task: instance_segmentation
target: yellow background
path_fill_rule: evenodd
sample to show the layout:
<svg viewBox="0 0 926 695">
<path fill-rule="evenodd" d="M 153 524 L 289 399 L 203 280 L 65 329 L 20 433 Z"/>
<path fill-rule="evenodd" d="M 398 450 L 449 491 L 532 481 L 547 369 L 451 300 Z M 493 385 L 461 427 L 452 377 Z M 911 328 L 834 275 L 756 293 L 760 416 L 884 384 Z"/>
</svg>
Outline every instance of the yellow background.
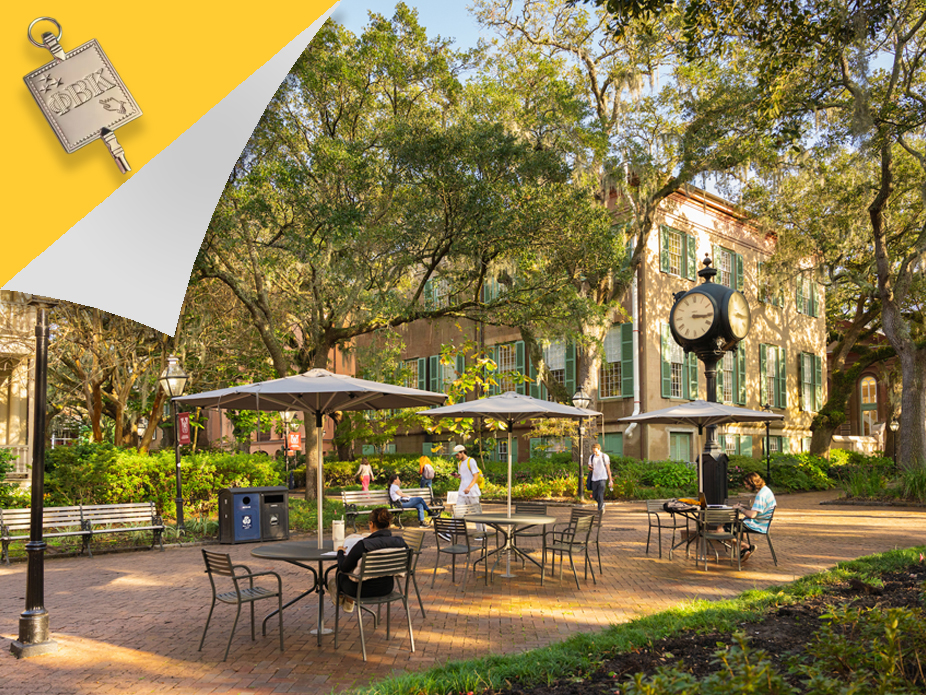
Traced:
<svg viewBox="0 0 926 695">
<path fill-rule="evenodd" d="M 27 41 L 27 27 L 39 16 L 54 17 L 63 28 L 62 46 L 67 52 L 96 37 L 144 114 L 115 132 L 135 173 L 333 5 L 336 0 L 269 0 L 262 2 L 216 2 L 212 0 L 164 0 L 159 3 L 91 3 L 81 0 L 7 3 L 0 12 L 0 108 L 4 154 L 0 160 L 0 188 L 4 201 L 2 223 L 3 252 L 0 256 L 0 285 L 4 284 L 122 184 L 133 174 L 121 175 L 103 142 L 92 142 L 71 155 L 66 153 L 21 78 L 52 60 L 50 52 Z M 33 36 L 40 42 L 42 32 L 56 29 L 44 21 L 34 27 Z M 106 272 L 100 268 L 87 269 L 87 273 Z M 131 233 L 131 219 L 126 220 L 126 232 Z"/>
</svg>

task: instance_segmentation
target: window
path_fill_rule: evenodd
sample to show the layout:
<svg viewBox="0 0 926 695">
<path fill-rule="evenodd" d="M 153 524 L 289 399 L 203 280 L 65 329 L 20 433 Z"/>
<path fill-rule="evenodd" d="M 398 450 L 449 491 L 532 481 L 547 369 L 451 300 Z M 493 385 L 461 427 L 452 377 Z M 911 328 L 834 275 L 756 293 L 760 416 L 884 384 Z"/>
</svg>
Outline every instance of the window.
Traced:
<svg viewBox="0 0 926 695">
<path fill-rule="evenodd" d="M 798 313 L 814 317 L 819 317 L 819 308 L 817 299 L 818 293 L 818 284 L 800 276 L 796 280 L 796 308 Z"/>
<path fill-rule="evenodd" d="M 544 360 L 547 366 L 551 370 L 553 379 L 563 385 L 566 394 L 571 397 L 576 390 L 575 371 L 576 357 L 576 351 L 574 343 L 567 341 L 557 341 L 544 349 Z M 529 363 L 529 375 L 531 379 L 529 396 L 543 400 L 554 400 L 548 391 L 546 384 L 542 382 L 538 383 L 538 377 L 537 370 L 533 362 Z M 519 393 L 526 393 L 522 384 L 519 388 Z"/>
<path fill-rule="evenodd" d="M 769 404 L 773 407 L 780 408 L 787 408 L 786 364 L 784 356 L 784 348 L 779 346 L 760 344 L 760 373 L 761 405 Z"/>
<path fill-rule="evenodd" d="M 768 439 L 768 453 L 772 454 L 777 453 L 789 453 L 789 448 L 788 437 L 776 435 L 771 435 Z"/>
<path fill-rule="evenodd" d="M 752 435 L 724 434 L 720 434 L 718 437 L 718 443 L 724 450 L 727 455 L 738 455 L 751 457 L 753 455 L 752 444 Z"/>
<path fill-rule="evenodd" d="M 873 432 L 873 428 L 877 421 L 877 382 L 872 376 L 865 376 L 860 383 L 860 397 L 861 413 L 860 432 L 862 436 L 872 436 Z"/>
<path fill-rule="evenodd" d="M 625 323 L 611 328 L 605 337 L 604 346 L 599 373 L 599 398 L 633 397 L 633 346 L 632 339 L 633 327 L 631 323 Z"/>
<path fill-rule="evenodd" d="M 801 386 L 801 407 L 804 412 L 819 412 L 823 405 L 822 360 L 819 356 L 808 353 L 801 353 L 799 362 Z"/>
<path fill-rule="evenodd" d="M 562 341 L 557 341 L 544 348 L 544 361 L 549 371 L 551 380 L 555 381 L 565 386 L 566 370 L 566 344 Z M 553 400 L 552 396 L 548 396 L 548 400 Z"/>
<path fill-rule="evenodd" d="M 517 381 L 514 377 L 525 373 L 525 350 L 523 341 L 498 345 L 487 348 L 488 355 L 497 365 L 496 371 L 489 375 L 497 384 L 490 386 L 490 394 L 497 394 L 509 391 L 515 391 L 519 393 L 525 393 L 525 383 Z"/>
<path fill-rule="evenodd" d="M 688 462 L 692 460 L 691 452 L 692 436 L 690 432 L 669 432 L 669 460 Z"/>
<path fill-rule="evenodd" d="M 429 357 L 428 373 L 428 390 L 441 393 L 447 393 L 455 380 L 465 370 L 464 359 L 462 355 L 457 355 L 455 359 L 452 363 L 447 364 L 441 363 L 441 355 L 433 355 Z"/>
<path fill-rule="evenodd" d="M 666 226 L 661 226 L 660 271 L 693 280 L 696 278 L 697 265 L 696 250 L 696 239 L 692 236 Z"/>
<path fill-rule="evenodd" d="M 403 365 L 404 371 L 403 386 L 410 388 L 423 388 L 419 381 L 419 377 L 423 379 L 423 374 L 419 374 L 419 364 L 425 360 L 418 358 L 405 360 Z"/>
<path fill-rule="evenodd" d="M 737 350 L 727 352 L 718 364 L 717 375 L 717 398 L 719 402 L 745 405 L 746 399 L 745 358 L 745 346 L 741 345 Z"/>
<path fill-rule="evenodd" d="M 487 303 L 494 301 L 499 298 L 502 289 L 500 284 L 495 277 L 489 277 L 484 281 L 483 290 L 483 301 Z"/>
<path fill-rule="evenodd" d="M 370 456 L 382 454 L 396 454 L 396 447 L 395 443 L 388 443 L 380 446 L 367 444 L 362 445 L 361 452 L 363 456 Z"/>
<path fill-rule="evenodd" d="M 561 453 L 571 450 L 571 441 L 561 437 L 536 437 L 529 440 L 529 444 L 532 458 L 548 458 L 555 453 Z"/>
<path fill-rule="evenodd" d="M 682 349 L 671 336 L 667 323 L 662 323 L 662 398 L 677 398 L 696 399 L 698 394 L 698 380 L 697 359 L 693 353 L 686 355 Z"/>
<path fill-rule="evenodd" d="M 767 272 L 764 263 L 759 262 L 757 268 L 757 272 L 759 288 L 758 295 L 759 301 L 773 306 L 780 307 L 783 305 L 783 292 L 779 290 L 775 292 L 772 281 Z"/>
<path fill-rule="evenodd" d="M 715 245 L 712 247 L 713 253 L 713 266 L 718 272 L 716 279 L 717 283 L 742 292 L 744 285 L 744 268 L 743 257 L 731 250 Z"/>
<path fill-rule="evenodd" d="M 447 307 L 449 305 L 450 289 L 450 284 L 445 278 L 431 278 L 425 284 L 424 291 L 425 305 L 426 309 L 433 310 Z"/>
</svg>

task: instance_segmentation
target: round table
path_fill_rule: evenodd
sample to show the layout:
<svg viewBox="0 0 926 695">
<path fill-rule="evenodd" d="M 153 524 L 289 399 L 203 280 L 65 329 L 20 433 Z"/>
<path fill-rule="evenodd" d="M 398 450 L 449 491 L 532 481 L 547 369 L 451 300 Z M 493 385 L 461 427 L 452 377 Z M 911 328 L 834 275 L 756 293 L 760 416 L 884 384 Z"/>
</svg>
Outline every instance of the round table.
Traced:
<svg viewBox="0 0 926 695">
<path fill-rule="evenodd" d="M 284 605 L 284 610 L 312 593 L 317 593 L 319 598 L 318 621 L 317 629 L 312 631 L 318 635 L 318 645 L 321 646 L 321 635 L 333 632 L 323 626 L 324 612 L 324 597 L 328 574 L 332 569 L 336 568 L 336 564 L 324 570 L 323 566 L 325 562 L 336 562 L 338 556 L 333 550 L 332 540 L 323 541 L 323 548 L 318 548 L 317 540 L 283 542 L 259 547 L 252 550 L 252 556 L 263 559 L 284 561 L 311 571 L 314 577 L 314 585 L 309 589 Z M 265 617 L 263 624 L 264 631 L 267 621 L 279 611 L 274 611 Z M 310 565 L 304 563 L 317 562 L 317 569 Z"/>
<path fill-rule="evenodd" d="M 541 569 L 541 586 L 544 579 L 543 564 L 537 562 L 534 558 L 520 550 L 513 542 L 514 533 L 506 531 L 505 528 L 513 526 L 545 526 L 557 522 L 554 516 L 518 513 L 508 515 L 504 513 L 481 513 L 479 514 L 469 514 L 462 518 L 467 522 L 487 524 L 503 535 L 504 541 L 503 545 L 495 550 L 486 554 L 486 563 L 489 556 L 493 554 L 498 554 L 492 568 L 493 575 L 502 553 L 506 554 L 506 573 L 502 577 L 513 577 L 510 571 L 510 561 L 512 552 L 532 562 Z M 544 537 L 544 547 L 547 541 Z"/>
</svg>

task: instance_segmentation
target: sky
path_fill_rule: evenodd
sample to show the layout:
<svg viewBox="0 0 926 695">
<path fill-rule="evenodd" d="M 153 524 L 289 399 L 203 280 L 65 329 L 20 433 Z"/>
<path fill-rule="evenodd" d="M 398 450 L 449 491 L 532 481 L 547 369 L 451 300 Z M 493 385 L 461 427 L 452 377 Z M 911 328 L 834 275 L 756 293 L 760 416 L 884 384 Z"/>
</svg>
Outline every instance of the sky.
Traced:
<svg viewBox="0 0 926 695">
<path fill-rule="evenodd" d="M 422 0 L 418 2 L 406 0 L 406 4 L 418 10 L 420 23 L 426 28 L 429 39 L 439 35 L 444 38 L 453 38 L 458 48 L 475 48 L 480 36 L 480 29 L 474 18 L 467 9 L 467 3 L 459 0 Z M 355 33 L 359 33 L 366 24 L 369 10 L 391 18 L 398 0 L 342 0 L 331 17 Z"/>
</svg>

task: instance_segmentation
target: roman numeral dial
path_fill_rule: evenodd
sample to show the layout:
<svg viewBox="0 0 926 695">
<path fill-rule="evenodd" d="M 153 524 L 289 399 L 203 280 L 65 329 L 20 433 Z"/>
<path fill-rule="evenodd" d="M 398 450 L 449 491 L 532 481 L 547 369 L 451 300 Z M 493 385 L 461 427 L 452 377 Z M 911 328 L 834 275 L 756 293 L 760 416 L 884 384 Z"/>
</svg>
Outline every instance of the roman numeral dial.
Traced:
<svg viewBox="0 0 926 695">
<path fill-rule="evenodd" d="M 672 324 L 678 336 L 688 340 L 695 340 L 705 335 L 713 325 L 715 317 L 714 303 L 704 294 L 692 293 L 684 296 L 676 305 L 672 317 Z"/>
</svg>

